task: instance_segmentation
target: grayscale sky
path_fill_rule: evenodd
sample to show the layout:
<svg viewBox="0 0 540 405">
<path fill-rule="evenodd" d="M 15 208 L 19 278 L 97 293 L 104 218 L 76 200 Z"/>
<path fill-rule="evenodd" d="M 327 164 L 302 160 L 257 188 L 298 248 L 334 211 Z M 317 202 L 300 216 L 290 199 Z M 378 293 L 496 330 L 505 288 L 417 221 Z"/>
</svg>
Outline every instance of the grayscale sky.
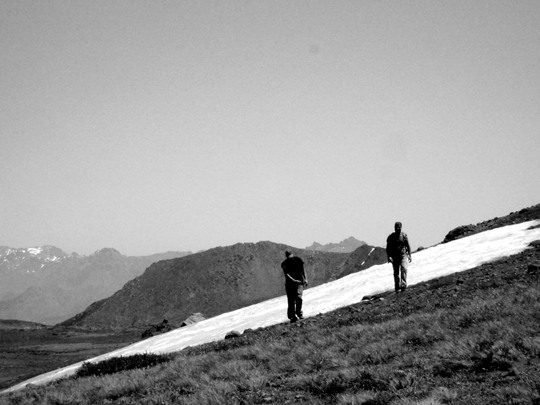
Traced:
<svg viewBox="0 0 540 405">
<path fill-rule="evenodd" d="M 0 1 L 0 246 L 25 247 L 48 244 L 86 255 L 104 247 L 113 247 L 127 255 L 142 255 L 171 250 L 198 250 L 244 242 L 268 240 L 303 248 L 314 242 L 338 242 L 351 236 L 382 247 L 396 220 L 400 220 L 414 247 L 435 245 L 454 227 L 490 219 L 540 202 L 540 0 L 288 1 L 180 1 L 18 1 Z"/>
</svg>

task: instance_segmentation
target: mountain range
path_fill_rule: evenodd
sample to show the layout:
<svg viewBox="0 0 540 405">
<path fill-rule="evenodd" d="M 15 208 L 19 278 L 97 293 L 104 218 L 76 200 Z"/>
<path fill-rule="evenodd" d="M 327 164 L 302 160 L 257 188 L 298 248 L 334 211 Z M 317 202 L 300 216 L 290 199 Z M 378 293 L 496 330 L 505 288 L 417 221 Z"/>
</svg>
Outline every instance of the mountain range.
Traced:
<svg viewBox="0 0 540 405">
<path fill-rule="evenodd" d="M 104 248 L 88 256 L 82 256 L 75 253 L 67 254 L 57 247 L 47 246 L 24 248 L 13 248 L 0 246 L 0 319 L 14 319 L 51 325 L 65 320 L 84 310 L 87 306 L 95 301 L 108 297 L 121 288 L 125 283 L 142 274 L 147 267 L 157 261 L 185 256 L 192 252 L 169 252 L 139 257 L 122 255 L 116 249 Z"/>
<path fill-rule="evenodd" d="M 315 241 L 311 246 L 305 248 L 308 250 L 312 250 L 329 252 L 342 253 L 351 253 L 362 245 L 366 245 L 366 242 L 360 241 L 352 236 L 338 243 L 331 243 L 323 245 Z"/>
<path fill-rule="evenodd" d="M 304 260 L 310 286 L 316 286 L 368 268 L 376 264 L 384 264 L 387 259 L 384 248 L 364 244 L 349 253 L 337 253 L 311 249 L 300 249 L 267 241 L 256 243 L 241 243 L 226 247 L 219 247 L 180 258 L 165 260 L 152 264 L 143 274 L 128 282 L 125 286 L 110 297 L 94 303 L 81 313 L 65 321 L 61 325 L 92 329 L 118 329 L 139 328 L 160 322 L 164 319 L 177 325 L 193 313 L 201 313 L 208 318 L 285 294 L 283 276 L 280 266 L 285 250 L 289 250 Z M 472 225 L 461 226 L 450 231 L 442 243 L 499 226 L 508 225 L 539 217 L 540 204 L 506 216 Z"/>
<path fill-rule="evenodd" d="M 94 303 L 83 312 L 60 324 L 65 326 L 89 329 L 120 329 L 138 328 L 166 320 L 177 325 L 193 313 L 202 313 L 207 318 L 260 302 L 284 294 L 284 279 L 280 264 L 285 259 L 284 252 L 289 250 L 303 259 L 310 286 L 316 286 L 377 264 L 387 262 L 383 248 L 363 245 L 350 254 L 299 249 L 286 245 L 266 241 L 255 243 L 241 243 L 226 247 L 219 247 L 180 258 L 165 260 L 152 264 L 142 275 L 128 282 L 125 286 L 110 297 Z"/>
</svg>

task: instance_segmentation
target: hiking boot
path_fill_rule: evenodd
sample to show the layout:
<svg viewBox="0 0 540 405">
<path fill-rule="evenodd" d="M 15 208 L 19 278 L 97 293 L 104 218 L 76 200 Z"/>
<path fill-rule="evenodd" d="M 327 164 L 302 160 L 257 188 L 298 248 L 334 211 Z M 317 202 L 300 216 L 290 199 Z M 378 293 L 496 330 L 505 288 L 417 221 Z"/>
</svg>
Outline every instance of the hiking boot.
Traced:
<svg viewBox="0 0 540 405">
<path fill-rule="evenodd" d="M 299 318 L 295 317 L 290 319 L 290 323 L 295 323 L 299 320 L 297 319 Z"/>
</svg>

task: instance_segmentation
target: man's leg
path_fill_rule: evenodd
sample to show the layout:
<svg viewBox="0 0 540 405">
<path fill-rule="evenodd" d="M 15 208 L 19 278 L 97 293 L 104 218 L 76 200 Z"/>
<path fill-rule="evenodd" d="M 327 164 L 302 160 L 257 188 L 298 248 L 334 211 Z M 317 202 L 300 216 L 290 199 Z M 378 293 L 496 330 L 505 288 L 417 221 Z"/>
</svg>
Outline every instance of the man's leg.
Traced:
<svg viewBox="0 0 540 405">
<path fill-rule="evenodd" d="M 393 269 L 393 273 L 395 289 L 395 292 L 399 292 L 400 288 L 400 263 L 397 259 L 393 259 L 392 265 Z"/>
<path fill-rule="evenodd" d="M 401 269 L 400 286 L 401 290 L 404 291 L 407 287 L 407 279 L 408 265 L 408 261 L 407 257 L 404 256 L 401 261 L 400 265 Z"/>
<path fill-rule="evenodd" d="M 291 288 L 291 286 L 287 285 L 286 288 L 287 300 L 288 306 L 287 311 L 287 315 L 288 319 L 292 320 L 292 319 L 296 318 L 295 313 L 295 307 L 296 293 L 295 289 Z"/>
<path fill-rule="evenodd" d="M 295 313 L 298 318 L 302 319 L 303 317 L 302 307 L 303 303 L 302 294 L 303 296 L 303 285 L 299 284 L 296 291 L 296 300 L 295 305 L 296 303 Z"/>
</svg>

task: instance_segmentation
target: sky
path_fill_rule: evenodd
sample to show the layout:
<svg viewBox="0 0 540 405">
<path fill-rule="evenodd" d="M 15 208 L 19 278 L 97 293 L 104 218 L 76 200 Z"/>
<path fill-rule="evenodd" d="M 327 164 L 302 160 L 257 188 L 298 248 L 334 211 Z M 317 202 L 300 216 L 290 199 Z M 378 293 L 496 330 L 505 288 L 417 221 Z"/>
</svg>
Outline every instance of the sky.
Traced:
<svg viewBox="0 0 540 405">
<path fill-rule="evenodd" d="M 528 248 L 529 243 L 540 238 L 539 220 L 535 220 L 519 224 L 503 227 L 477 234 L 417 252 L 412 255 L 413 260 L 409 266 L 407 281 L 409 286 L 447 275 L 471 269 L 485 263 L 522 252 Z M 228 332 L 235 331 L 242 333 L 249 328 L 254 329 L 287 322 L 287 302 L 286 295 L 219 315 L 188 326 L 176 329 L 87 360 L 91 362 L 97 362 L 114 357 L 133 355 L 139 353 L 168 353 L 182 350 L 183 348 L 223 339 Z M 389 264 L 381 264 L 316 287 L 305 289 L 303 297 L 303 311 L 306 318 L 361 302 L 362 298 L 393 290 L 393 279 Z M 40 375 L 10 388 L 3 392 L 21 389 L 28 384 L 41 384 L 74 374 L 84 361 Z"/>
<path fill-rule="evenodd" d="M 218 246 L 266 240 L 302 248 L 317 243 L 336 243 L 350 236 L 381 247 L 396 221 L 401 221 L 413 248 L 437 245 L 452 228 L 497 217 L 540 203 L 540 74 L 540 3 L 536 0 L 501 1 L 497 0 L 405 0 L 185 1 L 97 0 L 49 1 L 3 0 L 0 7 L 0 245 L 17 248 L 52 244 L 69 253 L 89 254 L 108 246 L 126 255 L 140 256 L 172 250 L 194 252 Z"/>
</svg>

